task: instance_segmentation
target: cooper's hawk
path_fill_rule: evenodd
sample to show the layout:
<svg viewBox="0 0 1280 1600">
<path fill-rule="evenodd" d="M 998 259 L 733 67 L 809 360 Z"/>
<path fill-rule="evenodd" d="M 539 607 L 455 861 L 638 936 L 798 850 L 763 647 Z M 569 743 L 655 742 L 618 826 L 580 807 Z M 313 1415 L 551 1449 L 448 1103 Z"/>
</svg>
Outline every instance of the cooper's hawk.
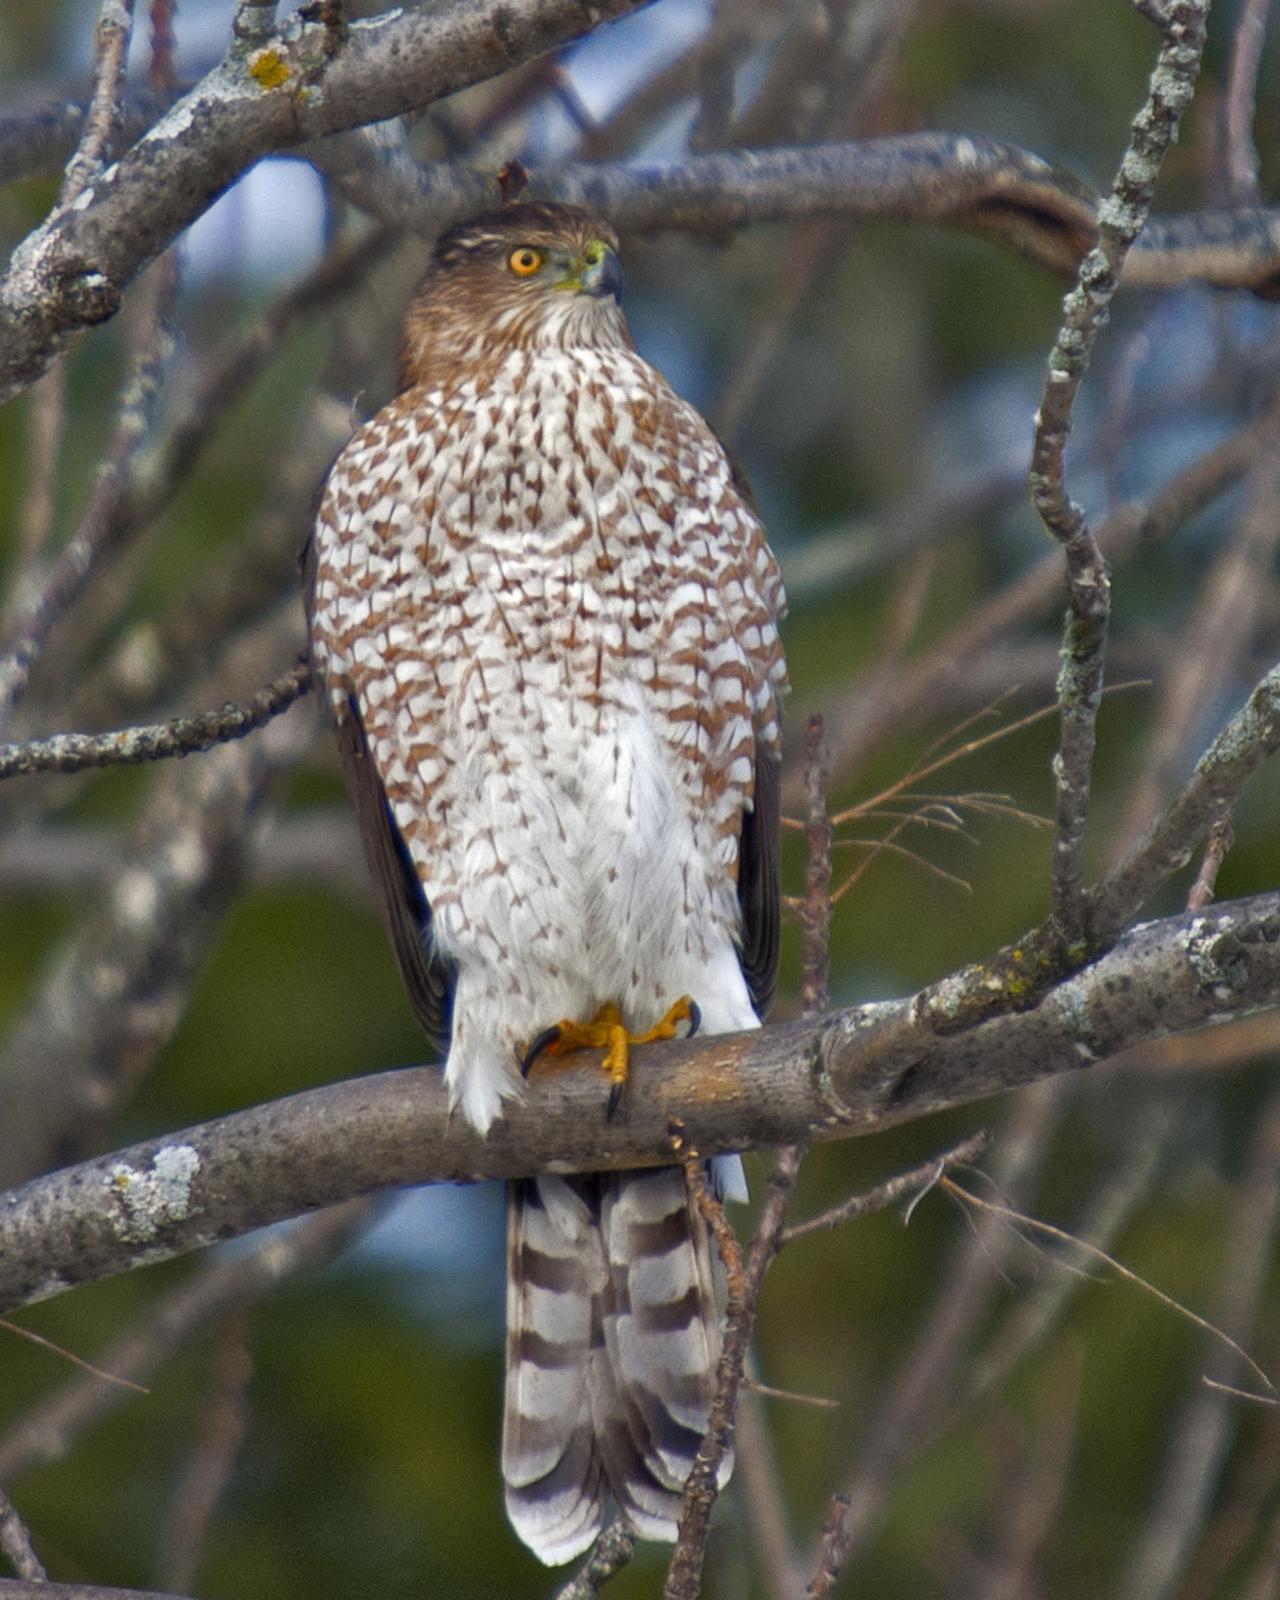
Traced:
<svg viewBox="0 0 1280 1600">
<path fill-rule="evenodd" d="M 518 1115 L 530 1046 L 563 1019 L 589 1024 L 561 1041 L 612 1043 L 611 1068 L 622 1079 L 628 1042 L 698 1011 L 707 1032 L 752 1028 L 772 994 L 779 938 L 776 868 L 780 577 L 746 490 L 706 422 L 636 353 L 622 313 L 617 240 L 607 223 L 573 207 L 523 204 L 481 215 L 442 236 L 406 319 L 399 394 L 351 440 L 330 472 L 307 560 L 314 663 L 327 685 L 345 766 L 409 995 L 426 1032 L 446 1051 L 452 1102 L 482 1132 L 499 1114 Z M 610 1492 L 641 1536 L 673 1538 L 682 1488 L 706 1425 L 720 1341 L 707 1237 L 677 1168 L 520 1182 L 509 1188 L 508 1369 L 502 1458 L 508 1511 L 519 1534 L 549 1564 L 571 1559 L 598 1533 Z"/>
</svg>

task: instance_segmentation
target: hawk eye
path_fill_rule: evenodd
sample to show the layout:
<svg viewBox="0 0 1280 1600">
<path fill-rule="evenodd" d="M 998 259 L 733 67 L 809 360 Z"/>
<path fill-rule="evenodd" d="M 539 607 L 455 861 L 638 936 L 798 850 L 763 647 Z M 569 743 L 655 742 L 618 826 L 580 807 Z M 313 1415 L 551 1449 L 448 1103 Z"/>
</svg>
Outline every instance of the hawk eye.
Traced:
<svg viewBox="0 0 1280 1600">
<path fill-rule="evenodd" d="M 545 263 L 545 256 L 543 252 L 533 247 L 521 246 L 512 251 L 508 258 L 508 267 L 517 277 L 529 277 L 538 271 Z"/>
</svg>

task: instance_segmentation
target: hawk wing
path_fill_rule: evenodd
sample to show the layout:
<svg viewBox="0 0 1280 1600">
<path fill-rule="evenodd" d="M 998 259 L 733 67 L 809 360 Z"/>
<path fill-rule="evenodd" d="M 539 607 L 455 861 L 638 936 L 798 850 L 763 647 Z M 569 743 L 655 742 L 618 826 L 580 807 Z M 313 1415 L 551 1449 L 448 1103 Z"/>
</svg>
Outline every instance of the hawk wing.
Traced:
<svg viewBox="0 0 1280 1600">
<path fill-rule="evenodd" d="M 776 981 L 780 947 L 779 815 L 780 803 L 780 763 L 772 754 L 756 752 L 753 808 L 743 812 L 739 851 L 738 899 L 741 917 L 740 963 L 754 1010 L 762 1020 L 771 1005 Z"/>
<path fill-rule="evenodd" d="M 430 907 L 403 837 L 393 815 L 368 744 L 363 722 L 355 698 L 348 694 L 344 708 L 335 718 L 339 753 L 346 783 L 356 810 L 365 856 L 379 892 L 380 902 L 412 1008 L 422 1028 L 442 1058 L 449 1052 L 455 972 L 453 964 L 434 953 Z M 313 537 L 308 537 L 300 562 L 309 634 L 313 613 L 316 561 Z"/>
<path fill-rule="evenodd" d="M 780 830 L 780 760 L 773 751 L 763 752 L 757 747 L 754 774 L 754 797 L 752 810 L 744 810 L 739 850 L 738 898 L 741 918 L 740 963 L 755 1013 L 763 1020 L 771 1004 L 776 984 L 781 935 L 779 838 Z M 715 429 L 709 429 L 728 461 L 733 487 L 759 523 L 759 511 L 751 485 L 734 452 Z"/>
</svg>

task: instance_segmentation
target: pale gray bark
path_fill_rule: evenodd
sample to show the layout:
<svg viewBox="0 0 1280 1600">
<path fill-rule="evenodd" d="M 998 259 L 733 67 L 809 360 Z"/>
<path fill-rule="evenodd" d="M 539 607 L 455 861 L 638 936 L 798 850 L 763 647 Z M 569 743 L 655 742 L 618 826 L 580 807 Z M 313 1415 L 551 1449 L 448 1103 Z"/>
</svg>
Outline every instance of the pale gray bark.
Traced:
<svg viewBox="0 0 1280 1600">
<path fill-rule="evenodd" d="M 605 1121 L 608 1083 L 588 1067 L 536 1075 L 525 1104 L 483 1138 L 450 1113 L 439 1072 L 423 1067 L 346 1081 L 289 1097 L 56 1172 L 0 1196 L 0 1310 L 54 1295 L 69 1287 L 175 1255 L 323 1205 L 388 1186 L 609 1168 L 670 1159 L 669 1123 L 682 1118 L 689 1142 L 704 1153 L 866 1133 L 1096 1063 L 1130 1046 L 1280 1005 L 1280 893 L 1270 893 L 1135 927 L 1105 957 L 1051 989 L 1033 1010 L 1003 1014 L 962 1030 L 949 1032 L 936 995 L 863 1006 L 743 1034 L 649 1047 L 637 1059 L 634 1081 L 615 1120 Z"/>
</svg>

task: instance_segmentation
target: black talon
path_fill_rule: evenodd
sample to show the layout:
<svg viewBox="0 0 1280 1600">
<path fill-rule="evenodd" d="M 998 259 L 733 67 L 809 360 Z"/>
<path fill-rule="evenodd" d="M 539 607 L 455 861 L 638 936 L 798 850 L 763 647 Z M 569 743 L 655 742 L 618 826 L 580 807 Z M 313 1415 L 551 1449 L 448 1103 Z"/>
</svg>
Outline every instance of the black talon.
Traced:
<svg viewBox="0 0 1280 1600">
<path fill-rule="evenodd" d="M 525 1053 L 520 1068 L 522 1078 L 527 1078 L 532 1067 L 538 1056 L 560 1039 L 562 1031 L 558 1025 L 553 1025 L 538 1035 Z"/>
<path fill-rule="evenodd" d="M 612 1085 L 606 1111 L 606 1122 L 612 1122 L 616 1114 L 621 1100 L 625 1082 L 615 1081 Z"/>
<path fill-rule="evenodd" d="M 689 1024 L 685 1039 L 690 1039 L 698 1033 L 702 1020 L 702 1013 L 697 1003 L 691 999 L 689 1003 Z"/>
</svg>

